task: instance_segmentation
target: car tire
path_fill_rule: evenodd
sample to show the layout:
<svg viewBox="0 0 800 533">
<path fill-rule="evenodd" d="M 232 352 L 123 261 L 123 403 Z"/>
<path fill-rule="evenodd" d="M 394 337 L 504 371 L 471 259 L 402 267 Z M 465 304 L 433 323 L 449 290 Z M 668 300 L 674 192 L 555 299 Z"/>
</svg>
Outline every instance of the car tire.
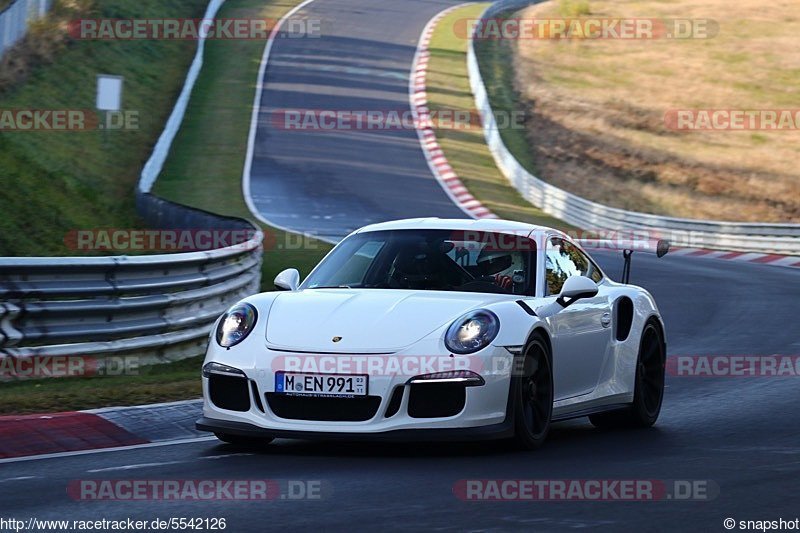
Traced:
<svg viewBox="0 0 800 533">
<path fill-rule="evenodd" d="M 637 360 L 633 403 L 627 409 L 589 415 L 590 422 L 596 427 L 601 428 L 645 428 L 654 425 L 660 413 L 663 398 L 666 355 L 663 337 L 659 328 L 654 321 L 649 320 L 642 333 Z"/>
<path fill-rule="evenodd" d="M 254 447 L 260 447 L 265 446 L 273 441 L 273 438 L 265 437 L 251 437 L 214 432 L 214 435 L 220 440 L 226 443 L 239 446 Z"/>
<path fill-rule="evenodd" d="M 514 440 L 517 447 L 527 450 L 535 449 L 541 446 L 549 433 L 552 418 L 553 400 L 553 380 L 550 350 L 541 335 L 535 335 L 524 348 L 520 374 L 512 377 L 512 387 L 511 392 L 514 404 Z"/>
</svg>

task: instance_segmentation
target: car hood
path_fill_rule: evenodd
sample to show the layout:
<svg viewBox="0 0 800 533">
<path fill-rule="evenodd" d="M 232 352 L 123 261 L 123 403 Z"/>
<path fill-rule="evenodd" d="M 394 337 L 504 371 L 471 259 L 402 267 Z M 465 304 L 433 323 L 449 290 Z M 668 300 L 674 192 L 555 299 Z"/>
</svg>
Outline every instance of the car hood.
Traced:
<svg viewBox="0 0 800 533">
<path fill-rule="evenodd" d="M 433 291 L 426 292 L 399 290 L 337 288 L 339 289 L 310 289 L 279 294 L 273 301 L 267 318 L 266 335 L 267 343 L 273 348 L 330 353 L 387 353 L 396 351 L 412 344 L 449 323 L 471 309 L 496 301 L 509 298 L 502 295 Z M 333 342 L 333 337 L 342 337 L 338 342 Z"/>
</svg>

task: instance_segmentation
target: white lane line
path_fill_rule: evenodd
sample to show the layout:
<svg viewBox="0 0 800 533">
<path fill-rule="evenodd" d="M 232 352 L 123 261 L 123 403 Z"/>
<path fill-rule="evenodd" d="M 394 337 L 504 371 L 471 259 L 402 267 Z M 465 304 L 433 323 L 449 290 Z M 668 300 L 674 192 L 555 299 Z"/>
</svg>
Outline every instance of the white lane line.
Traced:
<svg viewBox="0 0 800 533">
<path fill-rule="evenodd" d="M 245 456 L 249 456 L 256 455 L 253 453 L 247 453 L 241 452 L 243 453 L 236 453 L 217 455 L 200 457 L 200 459 L 205 460 L 213 460 L 231 457 Z"/>
<path fill-rule="evenodd" d="M 149 463 L 144 463 L 125 465 L 104 468 L 92 469 L 85 471 L 88 473 L 95 473 L 113 471 L 118 471 L 131 470 L 161 466 L 179 464 L 185 463 L 185 460 L 178 460 L 176 461 L 155 462 Z"/>
<path fill-rule="evenodd" d="M 198 405 L 202 404 L 202 398 L 195 398 L 197 399 L 184 400 L 168 402 L 164 402 L 151 404 L 144 404 L 125 406 L 116 406 L 93 409 L 81 411 L 82 412 L 94 414 L 103 414 L 109 412 L 113 412 L 121 410 L 136 409 L 148 409 L 156 407 L 168 407 L 184 405 L 197 403 Z"/>
<path fill-rule="evenodd" d="M 260 213 L 256 207 L 251 195 L 251 190 L 250 186 L 253 155 L 262 95 L 265 83 L 264 78 L 272 47 L 276 37 L 284 23 L 302 9 L 311 4 L 315 0 L 305 0 L 286 13 L 273 28 L 267 40 L 260 63 L 252 109 L 250 127 L 248 137 L 246 155 L 242 175 L 242 192 L 248 209 L 260 222 L 286 232 L 298 234 L 299 232 L 272 222 Z M 305 232 L 304 236 L 333 244 L 337 244 L 337 240 Z"/>
<path fill-rule="evenodd" d="M 16 477 L 15 477 L 0 479 L 0 483 L 25 480 L 38 478 L 40 476 L 18 476 Z"/>
<path fill-rule="evenodd" d="M 126 446 L 97 449 L 85 450 L 66 452 L 60 452 L 30 456 L 0 459 L 0 464 L 22 462 L 68 457 L 101 453 L 105 453 L 157 447 L 213 441 L 218 440 L 213 436 L 207 437 L 199 437 L 162 442 L 149 443 Z"/>
<path fill-rule="evenodd" d="M 214 460 L 224 458 L 242 456 L 247 456 L 254 455 L 251 453 L 235 453 L 229 454 L 206 456 L 193 458 L 190 460 L 182 460 L 158 462 L 143 463 L 124 465 L 95 469 L 86 470 L 87 473 L 94 473 L 114 471 L 120 471 L 133 470 L 161 466 L 190 463 L 199 460 Z"/>
</svg>

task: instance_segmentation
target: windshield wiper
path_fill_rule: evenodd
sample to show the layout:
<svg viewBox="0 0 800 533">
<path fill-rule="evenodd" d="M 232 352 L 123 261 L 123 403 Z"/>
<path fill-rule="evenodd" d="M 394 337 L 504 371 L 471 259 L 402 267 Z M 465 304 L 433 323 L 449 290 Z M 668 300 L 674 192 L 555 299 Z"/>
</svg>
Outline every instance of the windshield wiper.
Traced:
<svg viewBox="0 0 800 533">
<path fill-rule="evenodd" d="M 337 285 L 333 286 L 314 286 L 309 288 L 314 289 L 322 289 L 341 288 L 345 288 L 352 289 L 352 287 L 348 285 Z"/>
</svg>

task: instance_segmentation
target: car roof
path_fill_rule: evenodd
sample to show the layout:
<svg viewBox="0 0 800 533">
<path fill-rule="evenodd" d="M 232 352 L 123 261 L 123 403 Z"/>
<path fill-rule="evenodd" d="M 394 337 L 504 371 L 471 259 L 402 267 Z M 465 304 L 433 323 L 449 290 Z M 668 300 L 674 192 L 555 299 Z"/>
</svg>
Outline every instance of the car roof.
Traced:
<svg viewBox="0 0 800 533">
<path fill-rule="evenodd" d="M 540 235 L 550 232 L 561 234 L 562 232 L 548 227 L 530 224 L 522 222 L 497 219 L 446 219 L 431 217 L 398 220 L 372 224 L 359 229 L 357 233 L 378 231 L 418 229 L 435 229 L 494 232 L 512 232 L 518 235 L 534 232 Z"/>
</svg>

